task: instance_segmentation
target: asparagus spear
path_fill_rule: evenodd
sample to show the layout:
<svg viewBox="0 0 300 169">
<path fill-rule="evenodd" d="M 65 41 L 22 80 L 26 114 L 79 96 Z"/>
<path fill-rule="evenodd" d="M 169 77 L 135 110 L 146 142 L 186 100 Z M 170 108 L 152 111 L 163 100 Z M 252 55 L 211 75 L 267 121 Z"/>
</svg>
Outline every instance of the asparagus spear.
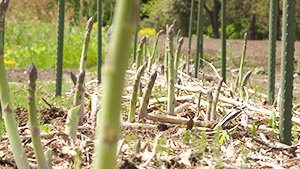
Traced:
<svg viewBox="0 0 300 169">
<path fill-rule="evenodd" d="M 182 36 L 177 42 L 177 46 L 175 54 L 175 63 L 174 64 L 175 74 L 177 74 L 178 68 L 179 58 L 181 54 L 181 48 L 183 44 L 184 39 Z"/>
<path fill-rule="evenodd" d="M 142 103 L 139 110 L 139 121 L 145 119 L 143 118 L 147 117 L 147 106 L 148 106 L 151 93 L 153 87 L 157 76 L 157 71 L 156 71 L 150 75 L 150 77 L 149 82 L 145 91 L 143 95 L 143 98 Z"/>
<path fill-rule="evenodd" d="M 210 90 L 208 90 L 207 93 L 207 99 L 209 103 L 207 111 L 207 120 L 211 120 L 212 115 L 211 114 L 212 109 L 213 99 L 212 91 Z"/>
<path fill-rule="evenodd" d="M 136 58 L 136 72 L 138 68 L 142 65 L 142 61 L 143 47 L 146 40 L 146 38 L 147 37 L 143 36 L 140 41 L 138 46 Z"/>
<path fill-rule="evenodd" d="M 164 33 L 164 30 L 160 30 L 155 37 L 155 41 L 153 46 L 153 50 L 151 56 L 149 57 L 148 66 L 148 70 L 150 73 L 152 63 L 155 56 L 156 51 L 159 37 L 160 36 L 163 31 Z"/>
<path fill-rule="evenodd" d="M 247 46 L 247 33 L 245 33 L 244 36 L 244 43 L 243 52 L 240 64 L 239 77 L 238 75 L 239 81 L 239 94 L 242 99 L 243 97 L 243 86 L 240 85 L 242 85 L 243 75 L 244 64 L 246 52 Z"/>
<path fill-rule="evenodd" d="M 40 169 L 44 168 L 45 169 L 49 169 L 48 164 L 45 157 L 43 149 L 43 146 L 41 142 L 40 130 L 38 124 L 36 109 L 35 96 L 36 86 L 37 74 L 37 70 L 34 64 L 32 62 L 28 70 L 29 76 L 28 93 L 28 97 L 27 101 L 29 106 L 29 121 L 31 129 L 31 137 L 34 150 L 38 166 Z"/>
<path fill-rule="evenodd" d="M 84 40 L 82 53 L 80 63 L 80 72 L 84 71 L 86 68 L 87 56 L 88 48 L 90 40 L 90 35 L 92 30 L 93 24 L 93 18 L 91 17 L 87 22 L 86 27 L 86 31 Z M 84 109 L 84 96 L 81 100 L 81 106 L 79 112 L 80 115 L 79 122 L 80 127 L 83 123 Z M 82 87 L 83 92 L 85 87 L 84 85 L 84 81 L 83 79 L 82 86 Z"/>
<path fill-rule="evenodd" d="M 167 33 L 167 49 L 169 58 L 168 63 L 169 67 L 167 68 L 169 69 L 168 72 L 169 73 L 168 76 L 169 80 L 168 87 L 168 113 L 172 115 L 174 115 L 174 110 L 176 101 L 175 98 L 175 89 L 174 85 L 176 76 L 175 74 L 174 65 L 173 45 L 173 25 L 171 25 L 168 30 Z"/>
<path fill-rule="evenodd" d="M 7 133 L 12 150 L 18 168 L 22 168 L 29 169 L 29 164 L 23 148 L 22 145 L 19 135 L 13 110 L 13 106 L 10 95 L 9 91 L 9 87 L 7 79 L 5 66 L 4 61 L 4 53 L 3 42 L 4 41 L 0 40 L 0 95 L 2 107 L 3 117 Z M 0 39 L 4 38 L 3 37 L 3 24 L 4 24 L 3 20 L 5 13 L 7 10 L 9 2 L 9 0 L 2 0 L 0 4 Z"/>
<path fill-rule="evenodd" d="M 70 109 L 68 112 L 67 120 L 66 124 L 65 133 L 69 135 L 74 138 L 76 137 L 77 128 L 78 128 L 79 121 L 81 110 L 79 109 L 83 106 L 81 104 L 84 99 L 84 93 L 85 95 L 84 89 L 84 85 L 85 71 L 83 70 L 80 74 L 76 84 L 76 90 L 73 104 L 74 108 Z"/>
<path fill-rule="evenodd" d="M 144 71 L 146 67 L 147 63 L 144 63 L 142 66 L 141 65 L 137 71 L 134 84 L 133 87 L 133 92 L 131 98 L 131 104 L 129 112 L 128 120 L 129 122 L 133 122 L 134 120 L 135 113 L 136 107 L 137 97 L 138 89 L 140 78 Z"/>
<path fill-rule="evenodd" d="M 219 82 L 216 93 L 215 98 L 214 97 L 215 101 L 214 99 L 212 110 L 211 117 L 214 121 L 216 118 L 216 109 L 218 101 L 219 93 L 220 93 L 220 89 L 221 89 L 224 78 L 224 76 Z"/>
<path fill-rule="evenodd" d="M 116 168 L 116 152 L 119 133 L 120 122 L 119 124 L 121 106 L 125 75 L 125 72 L 128 65 L 128 61 L 130 54 L 132 42 L 136 28 L 137 17 L 138 13 L 137 9 L 138 7 L 138 0 L 124 0 L 120 1 L 116 1 L 116 8 L 114 16 L 113 23 L 115 26 L 109 48 L 108 57 L 104 66 L 103 77 L 104 75 L 103 86 L 103 94 L 101 106 L 101 113 L 98 112 L 97 121 L 97 140 L 95 150 L 95 163 L 93 168 L 98 169 L 109 169 Z"/>
</svg>

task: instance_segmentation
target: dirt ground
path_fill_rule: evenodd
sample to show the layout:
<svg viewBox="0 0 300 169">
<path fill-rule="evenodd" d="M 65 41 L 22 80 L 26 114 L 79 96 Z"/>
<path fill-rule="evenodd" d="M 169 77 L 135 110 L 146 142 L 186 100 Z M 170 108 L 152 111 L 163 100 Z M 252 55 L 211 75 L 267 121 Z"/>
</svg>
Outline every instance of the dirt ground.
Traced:
<svg viewBox="0 0 300 169">
<path fill-rule="evenodd" d="M 296 124 L 293 128 L 293 139 L 292 146 L 279 144 L 277 135 L 268 123 L 269 118 L 272 111 L 279 112 L 276 106 L 268 106 L 265 97 L 261 97 L 258 101 L 240 99 L 230 96 L 230 89 L 223 85 L 223 91 L 219 99 L 219 105 L 217 111 L 217 120 L 208 122 L 206 113 L 208 105 L 206 92 L 215 87 L 218 79 L 212 71 L 213 78 L 209 83 L 193 78 L 182 72 L 178 74 L 182 84 L 176 86 L 177 111 L 175 116 L 168 116 L 166 112 L 166 101 L 167 89 L 163 74 L 159 73 L 154 89 L 157 95 L 151 98 L 148 108 L 148 117 L 144 124 L 138 123 L 126 123 L 128 108 L 132 91 L 132 85 L 135 75 L 134 66 L 127 73 L 127 86 L 124 93 L 121 132 L 118 144 L 118 151 L 119 155 L 117 161 L 118 168 L 126 169 L 143 168 L 153 168 L 188 169 L 192 168 L 209 169 L 219 166 L 230 169 L 247 168 L 300 168 L 299 134 L 300 130 L 300 113 L 293 114 L 293 120 Z M 80 151 L 82 168 L 91 168 L 92 163 L 95 131 L 93 127 L 94 120 L 91 114 L 92 105 L 86 104 L 85 124 L 79 127 L 76 140 L 69 138 L 64 132 L 67 108 L 61 108 L 50 105 L 48 109 L 39 110 L 42 120 L 51 129 L 48 133 L 44 131 L 41 132 L 44 149 L 52 148 L 52 162 L 53 168 L 74 168 L 74 159 Z M 19 122 L 19 130 L 23 145 L 32 168 L 37 168 L 36 162 L 30 137 L 30 128 L 28 124 L 27 110 L 23 108 L 18 108 L 14 111 Z M 268 41 L 248 41 L 247 63 L 254 62 L 259 67 L 267 65 Z M 7 137 L 4 135 L 0 143 L 0 168 L 15 168 L 15 163 L 11 153 Z M 7 74 L 10 82 L 25 83 L 27 79 L 26 70 L 8 69 Z M 214 56 L 220 51 L 220 40 L 210 39 L 204 39 L 204 50 Z M 55 80 L 55 70 L 39 70 L 39 81 Z M 232 48 L 234 55 L 240 56 L 244 42 L 240 40 L 232 40 L 228 44 L 232 43 Z M 101 87 L 94 82 L 87 81 L 87 92 L 97 95 L 101 102 L 99 91 Z M 256 81 L 265 89 L 267 80 L 267 75 L 251 75 L 251 82 Z M 150 72 L 146 72 L 142 78 L 143 87 L 147 83 Z M 64 70 L 63 80 L 70 80 L 69 74 L 71 70 Z M 300 42 L 296 42 L 296 60 L 300 58 L 299 53 Z M 296 75 L 294 83 L 298 90 L 299 79 Z M 159 69 L 160 65 L 153 64 L 152 71 Z M 183 51 L 187 51 L 187 39 L 185 39 Z M 199 91 L 202 91 L 201 103 L 198 98 Z M 161 40 L 157 46 L 161 47 L 165 44 Z M 214 129 L 216 125 L 221 125 L 221 130 Z M 249 91 L 250 98 L 257 94 Z M 278 64 L 280 60 L 280 50 L 278 50 Z M 69 97 L 73 97 L 74 92 L 69 92 Z M 195 44 L 194 38 L 193 45 L 194 50 Z M 256 126 L 252 127 L 254 121 Z M 223 117 L 224 113 L 228 115 Z"/>
</svg>

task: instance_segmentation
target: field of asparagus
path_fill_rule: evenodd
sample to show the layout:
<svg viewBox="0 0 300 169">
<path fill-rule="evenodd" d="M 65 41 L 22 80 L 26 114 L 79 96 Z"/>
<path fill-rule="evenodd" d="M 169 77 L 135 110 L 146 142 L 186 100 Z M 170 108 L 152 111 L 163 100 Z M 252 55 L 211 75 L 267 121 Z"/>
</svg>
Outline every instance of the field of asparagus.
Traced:
<svg viewBox="0 0 300 169">
<path fill-rule="evenodd" d="M 4 47 L 4 17 L 9 5 L 9 0 L 0 0 L 0 89 L 1 107 L 0 134 L 0 168 L 72 168 L 121 169 L 148 168 L 279 168 L 300 168 L 299 136 L 300 132 L 300 113 L 298 77 L 300 70 L 299 66 L 294 69 L 295 59 L 299 54 L 295 48 L 300 42 L 295 43 L 295 0 L 283 0 L 282 40 L 277 46 L 282 45 L 281 60 L 276 57 L 276 29 L 275 30 L 277 0 L 270 0 L 270 30 L 269 43 L 263 43 L 264 47 L 269 47 L 267 60 L 263 58 L 264 49 L 258 52 L 260 42 L 248 41 L 246 32 L 243 40 L 239 40 L 240 47 L 231 45 L 239 42 L 233 40 L 226 42 L 226 0 L 222 0 L 222 40 L 203 40 L 203 0 L 199 0 L 198 6 L 197 37 L 193 42 L 191 31 L 188 39 L 183 37 L 180 30 L 175 32 L 176 19 L 163 30 L 155 31 L 153 36 L 138 36 L 137 28 L 139 15 L 138 0 L 117 0 L 113 23 L 105 36 L 106 48 L 102 53 L 102 26 L 95 30 L 94 18 L 87 19 L 80 61 L 78 68 L 63 70 L 62 64 L 63 40 L 63 20 L 60 16 L 64 9 L 62 0 L 58 1 L 59 8 L 56 70 L 38 70 L 33 62 L 27 70 L 5 68 L 16 63 L 5 60 Z M 91 31 L 98 31 L 98 60 L 97 71 L 87 69 L 90 56 L 88 52 L 90 42 L 94 38 Z M 220 43 L 219 50 L 214 49 L 210 44 Z M 281 63 L 280 70 L 275 61 Z M 97 7 L 101 9 L 101 2 Z M 101 21 L 100 14 L 97 21 Z"/>
</svg>

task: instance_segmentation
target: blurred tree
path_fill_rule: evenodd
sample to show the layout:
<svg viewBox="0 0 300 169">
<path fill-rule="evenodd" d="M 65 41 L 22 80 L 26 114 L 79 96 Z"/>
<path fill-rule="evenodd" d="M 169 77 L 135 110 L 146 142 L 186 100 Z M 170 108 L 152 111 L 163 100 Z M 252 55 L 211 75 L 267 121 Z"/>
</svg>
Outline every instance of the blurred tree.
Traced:
<svg viewBox="0 0 300 169">
<path fill-rule="evenodd" d="M 219 38 L 219 28 L 220 26 L 219 15 L 221 8 L 221 2 L 218 0 L 213 0 L 213 5 L 212 3 L 211 5 L 212 1 L 206 1 L 205 5 L 204 3 L 204 8 L 206 11 L 210 19 L 210 20 L 212 26 L 213 32 L 214 35 L 212 36 L 215 38 Z M 211 6 L 213 7 L 210 7 Z"/>
</svg>

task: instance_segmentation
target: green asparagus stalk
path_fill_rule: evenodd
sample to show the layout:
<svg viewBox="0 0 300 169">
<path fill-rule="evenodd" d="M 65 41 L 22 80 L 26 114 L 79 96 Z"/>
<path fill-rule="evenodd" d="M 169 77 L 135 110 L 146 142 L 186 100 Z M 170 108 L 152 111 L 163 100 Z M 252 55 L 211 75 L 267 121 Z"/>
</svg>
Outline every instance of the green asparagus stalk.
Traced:
<svg viewBox="0 0 300 169">
<path fill-rule="evenodd" d="M 175 74 L 177 74 L 179 61 L 179 58 L 181 54 L 181 48 L 183 44 L 184 39 L 182 36 L 177 42 L 177 46 L 175 54 L 175 63 L 174 64 Z"/>
<path fill-rule="evenodd" d="M 97 75 L 98 83 L 101 83 L 101 75 L 102 59 L 102 1 L 104 0 L 98 0 L 97 3 L 97 19 L 98 25 L 97 30 L 98 34 L 97 41 L 98 39 L 97 43 L 98 41 L 97 48 Z"/>
<path fill-rule="evenodd" d="M 243 53 L 241 59 L 240 65 L 239 76 L 238 75 L 239 81 L 238 79 L 239 85 L 239 94 L 242 99 L 243 97 L 243 87 L 241 86 L 242 84 L 243 73 L 245 58 L 246 54 L 247 42 L 247 33 L 245 33 L 244 36 L 244 42 Z"/>
<path fill-rule="evenodd" d="M 148 55 L 148 44 L 149 38 L 147 34 L 145 37 L 145 43 L 143 45 L 143 58 L 142 56 L 143 61 L 141 62 L 146 62 Z"/>
<path fill-rule="evenodd" d="M 189 23 L 189 36 L 188 51 L 188 56 L 186 64 L 187 70 L 187 74 L 189 74 L 189 63 L 191 51 L 191 47 L 192 35 L 192 28 L 193 18 L 194 8 L 194 4 L 195 0 L 192 0 L 191 3 Z"/>
<path fill-rule="evenodd" d="M 137 70 L 142 64 L 142 63 L 143 57 L 142 59 L 143 51 L 143 47 L 146 40 L 146 38 L 147 37 L 143 36 L 140 41 L 137 49 L 136 62 L 136 72 Z"/>
<path fill-rule="evenodd" d="M 199 55 L 202 59 L 203 57 L 203 25 L 204 21 L 203 12 L 204 1 L 202 0 L 200 0 L 198 4 L 198 13 L 197 30 L 197 44 L 196 48 L 195 65 L 195 72 L 194 77 L 197 78 L 199 73 L 198 74 L 199 64 Z M 201 69 L 203 66 L 203 62 L 201 59 L 200 63 Z"/>
<path fill-rule="evenodd" d="M 13 106 L 10 95 L 9 91 L 9 87 L 7 79 L 5 66 L 4 61 L 4 53 L 3 42 L 4 41 L 0 40 L 0 95 L 2 107 L 3 117 L 6 129 L 6 130 L 15 160 L 18 167 L 18 168 L 22 168 L 29 169 L 29 164 L 23 148 L 22 145 L 19 135 L 15 118 L 15 115 L 13 111 Z M 4 34 L 3 33 L 4 29 L 3 28 L 3 24 L 4 24 L 3 20 L 5 13 L 7 10 L 9 2 L 9 0 L 2 0 L 0 4 L 0 39 L 2 39 Z"/>
<path fill-rule="evenodd" d="M 189 68 L 190 54 L 191 53 L 190 49 L 187 50 L 186 61 L 186 74 L 190 75 L 188 74 L 191 74 L 189 72 Z"/>
<path fill-rule="evenodd" d="M 167 43 L 168 47 L 167 47 L 169 59 L 168 62 L 169 67 L 167 68 L 169 69 L 168 72 L 169 73 L 168 76 L 169 79 L 168 84 L 168 103 L 167 107 L 168 112 L 170 115 L 174 115 L 174 110 L 176 101 L 175 96 L 175 89 L 174 85 L 176 81 L 176 76 L 174 66 L 174 62 L 173 45 L 173 25 L 171 25 L 168 30 L 167 33 Z"/>
<path fill-rule="evenodd" d="M 179 38 L 180 40 L 181 37 L 181 29 L 179 29 L 176 36 L 176 41 L 178 47 Z"/>
<path fill-rule="evenodd" d="M 44 152 L 48 166 L 48 168 L 52 169 L 50 168 L 52 168 L 52 149 L 51 148 L 47 149 L 45 153 Z"/>
<path fill-rule="evenodd" d="M 167 42 L 166 40 L 165 45 L 165 52 L 164 63 L 165 75 L 165 79 L 166 83 L 167 83 L 169 79 L 168 75 L 169 77 L 168 70 L 168 57 L 169 59 L 168 53 L 169 55 L 168 51 L 167 46 L 168 48 Z M 166 31 L 168 31 L 169 27 L 170 26 L 166 25 Z"/>
<path fill-rule="evenodd" d="M 272 105 L 275 100 L 274 101 L 275 87 L 275 78 L 276 58 L 276 45 L 277 27 L 277 23 L 278 1 L 276 0 L 270 0 L 270 4 L 269 23 L 269 44 L 268 71 L 268 101 L 269 105 Z"/>
<path fill-rule="evenodd" d="M 282 32 L 282 45 L 281 68 L 281 80 L 280 113 L 280 121 L 279 125 L 280 137 L 280 142 L 291 146 L 291 134 L 292 120 L 291 122 L 292 114 L 293 88 L 293 82 L 294 60 L 294 55 L 295 29 L 296 17 L 295 19 L 296 7 L 296 0 L 283 0 L 283 20 L 282 27 L 283 25 Z"/>
<path fill-rule="evenodd" d="M 79 75 L 78 81 L 77 82 L 73 105 L 74 108 L 70 109 L 68 113 L 66 125 L 65 132 L 67 134 L 74 138 L 76 137 L 77 128 L 78 128 L 81 110 L 80 110 L 82 106 L 81 104 L 84 99 L 85 92 L 84 91 L 84 85 L 85 71 L 83 70 Z"/>
<path fill-rule="evenodd" d="M 221 74 L 223 78 L 225 83 L 226 83 L 226 0 L 222 0 L 221 9 L 221 14 L 222 12 L 221 18 L 222 22 L 221 20 L 221 29 L 222 27 L 221 36 L 222 45 L 221 52 L 221 64 L 222 62 L 221 67 Z"/>
<path fill-rule="evenodd" d="M 157 50 L 157 46 L 159 37 L 164 30 L 160 30 L 156 35 L 155 37 L 155 41 L 153 46 L 153 50 L 151 56 L 149 57 L 148 66 L 148 71 L 150 72 L 153 60 L 154 60 L 156 51 Z"/>
<path fill-rule="evenodd" d="M 137 14 L 138 0 L 123 0 L 121 1 L 116 1 L 116 8 L 113 23 L 115 25 L 110 44 L 108 54 L 109 54 L 104 67 L 103 94 L 101 108 L 101 113 L 98 112 L 97 121 L 97 141 L 95 149 L 95 157 L 94 161 L 95 163 L 93 168 L 98 169 L 111 169 L 116 168 L 116 151 L 120 125 L 119 124 L 121 106 L 123 89 L 124 89 L 124 82 L 126 69 L 128 65 L 128 60 L 130 56 L 130 51 L 135 30 L 136 30 Z"/>
<path fill-rule="evenodd" d="M 219 82 L 216 93 L 216 95 L 215 95 L 213 104 L 211 116 L 212 120 L 216 120 L 216 110 L 219 97 L 219 95 L 222 85 L 224 78 L 222 78 Z"/>
<path fill-rule="evenodd" d="M 58 17 L 57 36 L 57 44 L 56 63 L 56 96 L 61 96 L 62 86 L 62 78 L 63 60 L 63 50 L 64 32 L 64 24 L 65 6 L 65 0 L 58 0 Z"/>
<path fill-rule="evenodd" d="M 44 154 L 43 147 L 43 146 L 41 142 L 40 130 L 38 124 L 36 108 L 35 97 L 36 86 L 37 74 L 37 70 L 34 64 L 32 62 L 28 70 L 29 76 L 28 93 L 28 97 L 27 101 L 29 106 L 29 121 L 31 129 L 31 138 L 36 158 L 38 166 L 41 169 L 47 169 L 49 168 Z"/>
<path fill-rule="evenodd" d="M 87 22 L 86 27 L 86 31 L 84 40 L 82 53 L 80 63 L 80 72 L 85 71 L 86 67 L 87 58 L 87 54 L 90 40 L 90 35 L 92 30 L 93 24 L 93 18 L 91 17 Z M 79 120 L 79 125 L 81 126 L 83 124 L 84 110 L 84 95 L 81 100 L 81 106 L 79 112 L 80 117 Z M 84 81 L 83 79 L 82 85 L 82 89 L 84 92 L 85 84 L 84 86 Z"/>
<path fill-rule="evenodd" d="M 136 31 L 135 30 L 134 41 L 134 49 L 133 53 L 134 51 L 133 56 L 133 62 L 134 62 L 136 61 L 137 47 L 138 31 L 139 32 L 138 28 L 139 26 L 139 21 L 140 19 L 138 14 L 137 16 Z M 138 0 L 138 5 L 137 12 L 140 13 L 140 0 Z"/>
<path fill-rule="evenodd" d="M 134 120 L 136 109 L 136 104 L 137 100 L 138 90 L 139 83 L 141 76 L 143 73 L 146 67 L 147 63 L 144 63 L 142 66 L 141 65 L 137 71 L 134 84 L 133 87 L 133 92 L 131 98 L 131 104 L 128 117 L 128 121 L 130 122 L 134 122 Z"/>
<path fill-rule="evenodd" d="M 213 98 L 212 92 L 213 91 L 209 90 L 207 92 L 207 99 L 209 103 L 207 110 L 207 120 L 211 120 L 212 116 L 211 114 L 212 110 Z"/>
<path fill-rule="evenodd" d="M 242 82 L 241 86 L 244 87 L 249 79 L 252 73 L 251 69 L 250 71 L 247 72 L 242 81 Z"/>
<path fill-rule="evenodd" d="M 149 102 L 151 94 L 152 89 L 154 85 L 157 75 L 157 71 L 156 71 L 150 75 L 150 78 L 146 89 L 143 95 L 143 99 L 140 107 L 138 115 L 139 115 L 139 121 L 142 120 L 147 117 L 147 109 Z"/>
</svg>

